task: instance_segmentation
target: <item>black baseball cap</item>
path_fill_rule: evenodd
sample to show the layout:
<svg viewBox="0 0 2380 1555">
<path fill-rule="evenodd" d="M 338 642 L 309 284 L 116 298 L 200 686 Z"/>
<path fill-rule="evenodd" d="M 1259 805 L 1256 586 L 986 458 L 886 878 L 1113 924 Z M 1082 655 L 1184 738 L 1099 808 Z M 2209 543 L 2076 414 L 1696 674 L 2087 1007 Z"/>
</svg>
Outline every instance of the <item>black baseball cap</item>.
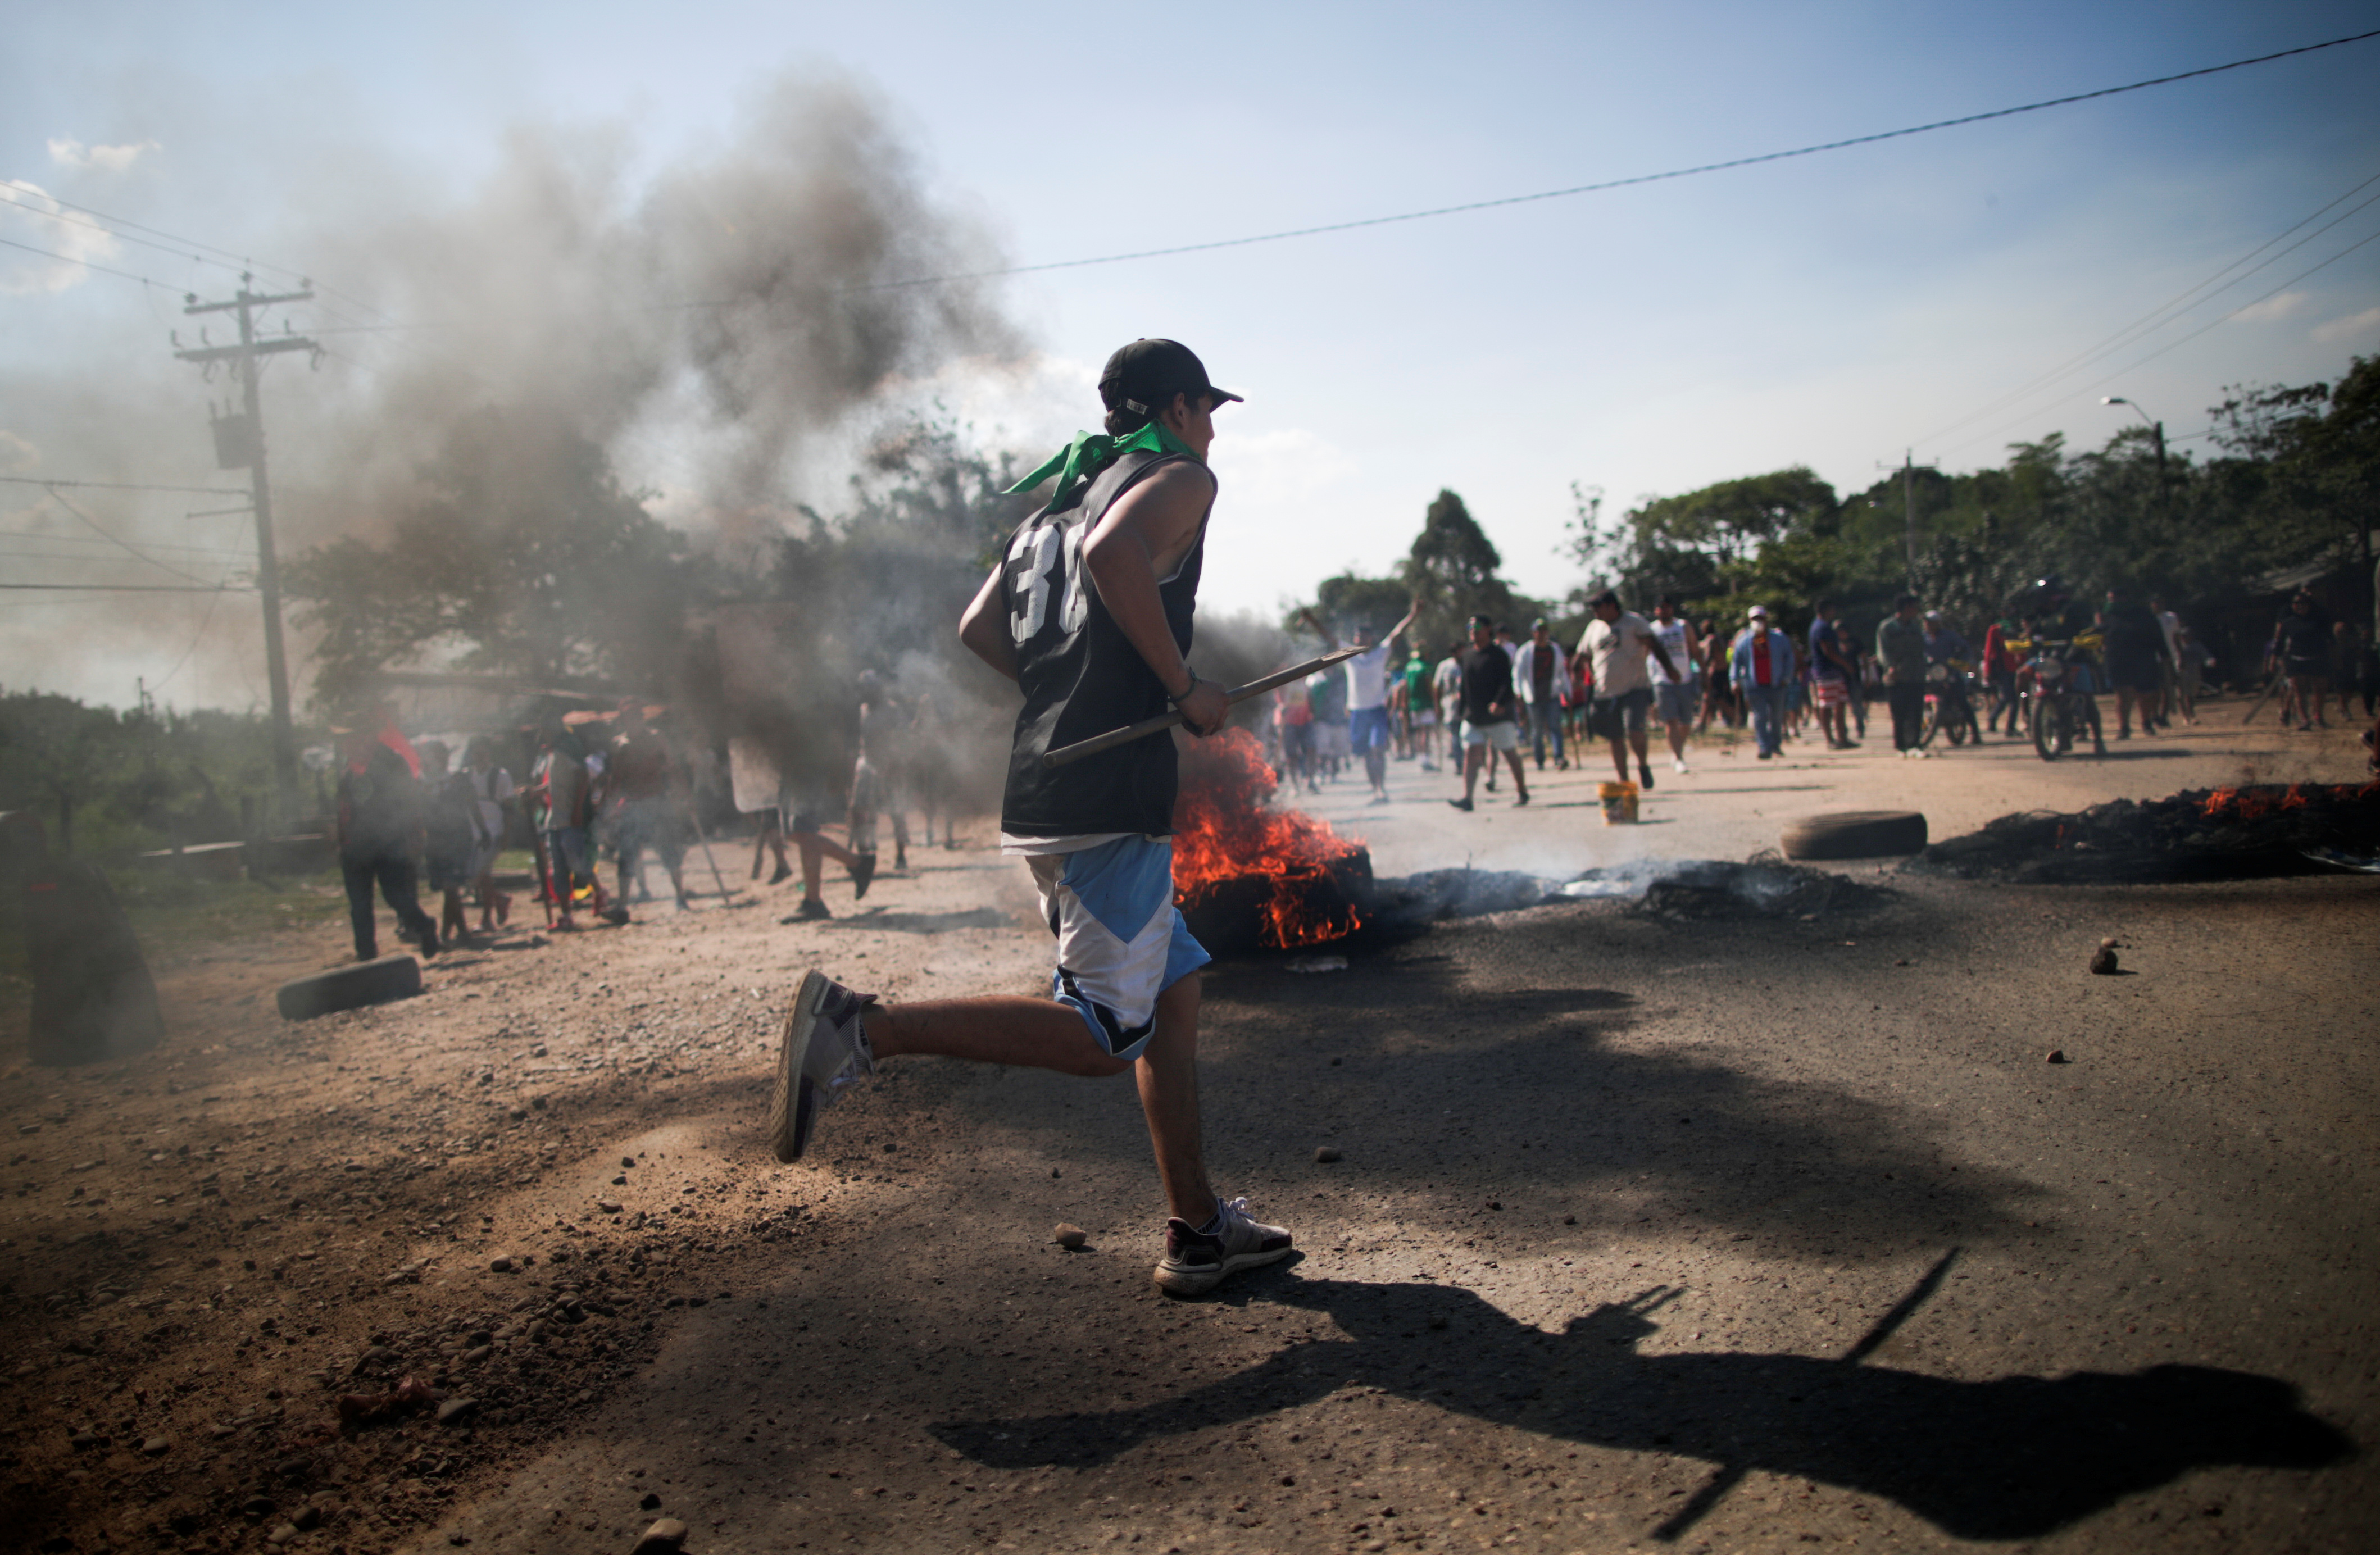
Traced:
<svg viewBox="0 0 2380 1555">
<path fill-rule="evenodd" d="M 1108 409 L 1127 409 L 1136 414 L 1153 415 L 1180 393 L 1195 398 L 1204 393 L 1218 402 L 1244 402 L 1243 396 L 1213 386 L 1199 358 L 1186 346 L 1170 339 L 1144 337 L 1119 348 L 1108 358 L 1098 383 L 1102 400 Z"/>
</svg>

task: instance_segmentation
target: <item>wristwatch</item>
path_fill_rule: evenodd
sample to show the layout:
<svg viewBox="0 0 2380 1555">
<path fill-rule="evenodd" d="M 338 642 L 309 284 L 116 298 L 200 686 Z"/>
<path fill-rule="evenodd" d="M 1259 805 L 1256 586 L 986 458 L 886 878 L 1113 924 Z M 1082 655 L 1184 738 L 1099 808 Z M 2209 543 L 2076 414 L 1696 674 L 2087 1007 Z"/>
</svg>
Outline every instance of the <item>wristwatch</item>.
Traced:
<svg viewBox="0 0 2380 1555">
<path fill-rule="evenodd" d="M 1184 668 L 1190 678 L 1184 691 L 1177 695 L 1170 692 L 1166 693 L 1169 701 L 1178 711 L 1184 700 L 1194 693 L 1200 682 L 1197 674 L 1194 668 L 1185 661 Z"/>
</svg>

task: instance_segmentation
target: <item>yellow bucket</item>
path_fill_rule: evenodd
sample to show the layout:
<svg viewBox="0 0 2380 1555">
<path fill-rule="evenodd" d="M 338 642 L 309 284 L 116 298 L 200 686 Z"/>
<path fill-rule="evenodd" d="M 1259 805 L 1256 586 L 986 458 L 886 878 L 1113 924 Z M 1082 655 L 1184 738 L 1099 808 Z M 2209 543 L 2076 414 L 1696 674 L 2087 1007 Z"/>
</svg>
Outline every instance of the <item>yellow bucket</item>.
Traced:
<svg viewBox="0 0 2380 1555">
<path fill-rule="evenodd" d="M 1599 784 L 1598 791 L 1606 824 L 1612 825 L 1635 823 L 1638 819 L 1638 785 L 1632 782 L 1607 782 Z"/>
</svg>

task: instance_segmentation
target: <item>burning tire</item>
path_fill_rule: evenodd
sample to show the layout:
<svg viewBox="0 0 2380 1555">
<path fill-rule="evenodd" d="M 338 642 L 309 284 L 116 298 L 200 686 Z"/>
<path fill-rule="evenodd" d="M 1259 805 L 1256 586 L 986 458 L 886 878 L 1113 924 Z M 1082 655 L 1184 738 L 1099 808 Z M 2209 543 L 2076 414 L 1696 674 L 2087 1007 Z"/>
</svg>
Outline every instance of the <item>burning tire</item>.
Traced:
<svg viewBox="0 0 2380 1555">
<path fill-rule="evenodd" d="M 1927 844 L 1927 825 L 1922 813 L 1912 811 L 1840 812 L 1808 818 L 1785 827 L 1779 844 L 1787 858 L 1826 860 L 1901 856 L 1922 852 Z"/>
<path fill-rule="evenodd" d="M 392 955 L 336 968 L 284 984 L 276 994 L 276 1007 L 285 1020 L 305 1020 L 329 1013 L 419 995 L 422 989 L 419 965 L 411 955 Z"/>
</svg>

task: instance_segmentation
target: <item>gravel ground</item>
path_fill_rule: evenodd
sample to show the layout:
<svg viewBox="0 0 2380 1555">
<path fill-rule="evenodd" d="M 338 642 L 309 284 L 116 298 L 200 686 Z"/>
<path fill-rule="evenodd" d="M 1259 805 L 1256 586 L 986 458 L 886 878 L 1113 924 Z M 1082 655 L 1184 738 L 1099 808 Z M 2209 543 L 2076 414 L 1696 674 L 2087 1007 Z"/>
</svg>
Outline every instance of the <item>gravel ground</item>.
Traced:
<svg viewBox="0 0 2380 1555">
<path fill-rule="evenodd" d="M 273 983 L 336 958 L 330 935 L 285 932 L 160 969 L 174 1029 L 163 1052 L 135 1063 L 0 1075 L 0 1126 L 10 1130 L 5 1523 L 12 1546 L 57 1549 L 626 1549 L 655 1517 L 685 1520 L 688 1551 L 1138 1548 L 1163 1550 L 1876 1547 L 2369 1549 L 2380 1347 L 2374 1330 L 2375 920 L 2369 880 L 2126 890 L 1992 887 L 1858 870 L 1884 899 L 1848 916 L 1668 922 L 1600 901 L 1463 920 L 1313 977 L 1252 958 L 1208 974 L 1205 1075 L 1210 1154 L 1224 1187 L 1297 1232 L 1302 1257 L 1186 1304 L 1153 1293 L 1159 1201 L 1128 1086 L 910 1061 L 825 1120 L 811 1161 L 780 1168 L 758 1144 L 779 1006 L 811 962 L 895 997 L 1042 987 L 1047 953 L 1018 869 L 983 850 L 924 854 L 830 924 L 782 927 L 783 889 L 606 929 L 440 956 L 419 1000 L 289 1027 L 270 1013 Z M 447 1408 L 343 1429 L 336 1401 L 414 1378 Z M 2113 934 L 2126 976 L 2083 970 Z M 1090 1233 L 1077 1252 L 1050 1240 L 1062 1221 Z"/>
</svg>

